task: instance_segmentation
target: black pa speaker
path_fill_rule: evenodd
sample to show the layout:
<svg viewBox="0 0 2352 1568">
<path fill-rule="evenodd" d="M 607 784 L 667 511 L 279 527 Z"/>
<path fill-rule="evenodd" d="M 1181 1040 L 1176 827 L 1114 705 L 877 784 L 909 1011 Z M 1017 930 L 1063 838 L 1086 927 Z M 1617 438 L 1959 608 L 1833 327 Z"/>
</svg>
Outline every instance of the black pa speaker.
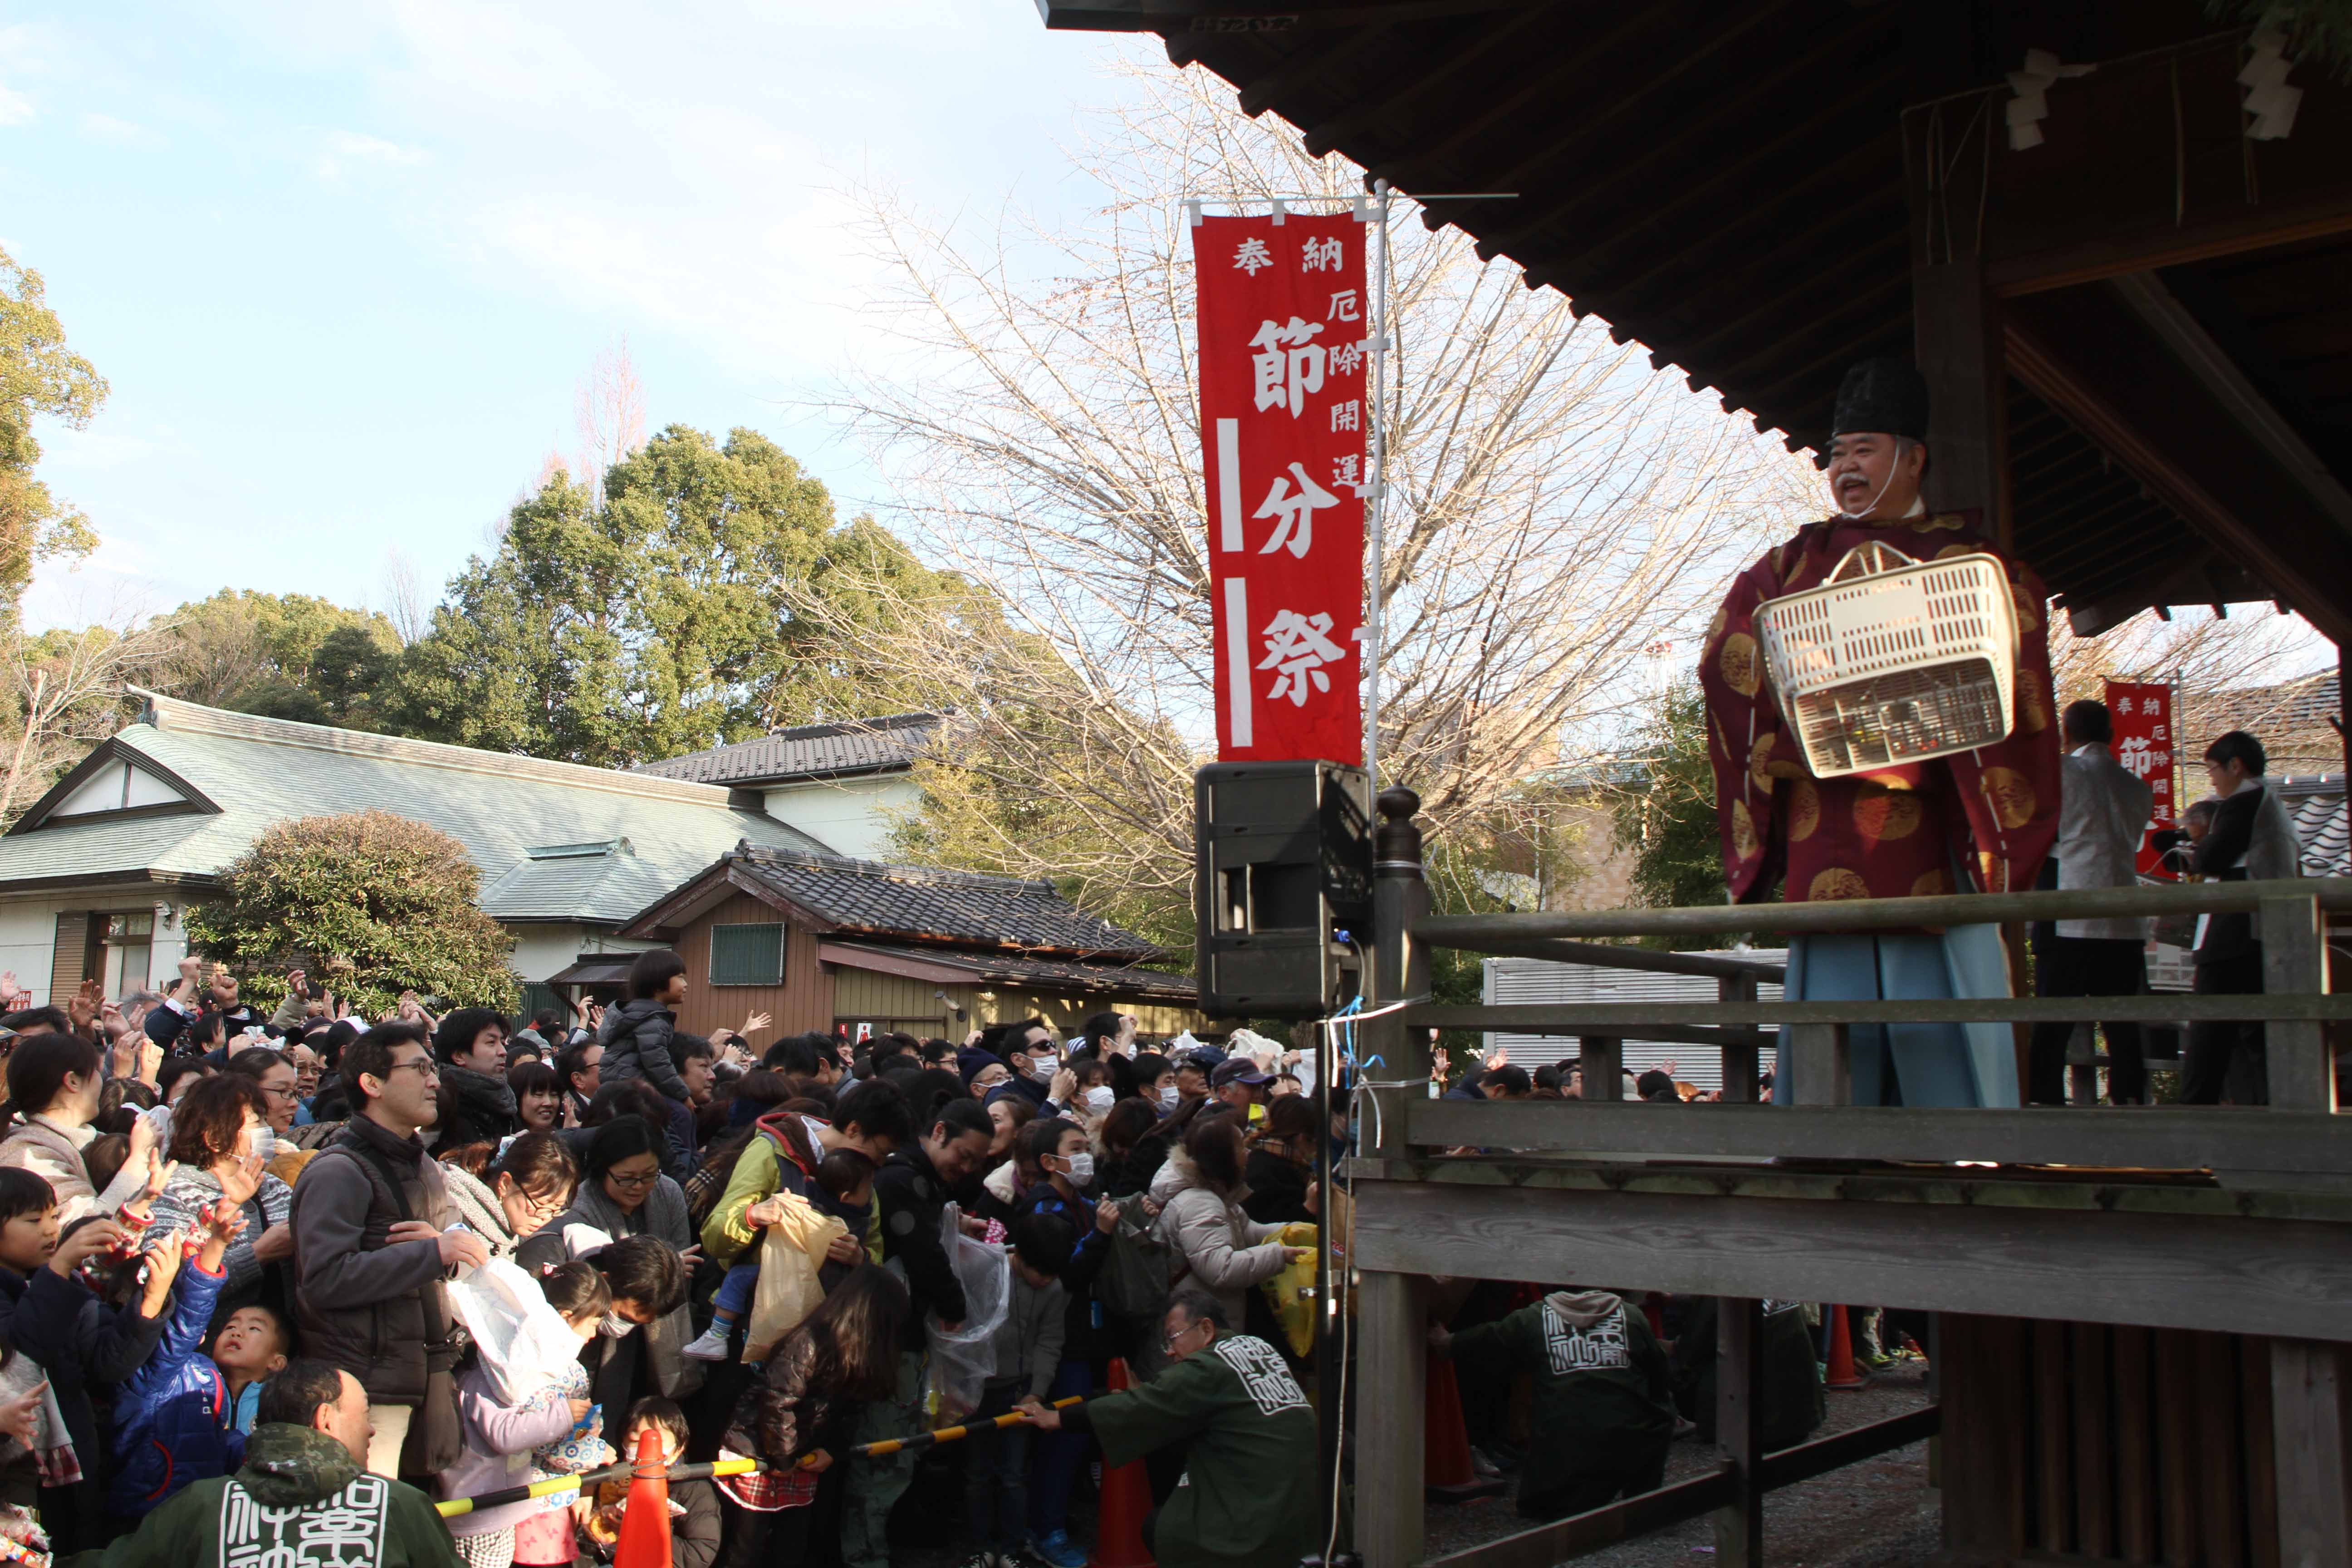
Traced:
<svg viewBox="0 0 2352 1568">
<path fill-rule="evenodd" d="M 1196 874 L 1197 976 L 1202 1011 L 1210 1016 L 1322 1017 L 1359 996 L 1371 943 L 1372 828 L 1368 781 L 1363 770 L 1320 760 L 1212 764 L 1196 773 Z"/>
</svg>

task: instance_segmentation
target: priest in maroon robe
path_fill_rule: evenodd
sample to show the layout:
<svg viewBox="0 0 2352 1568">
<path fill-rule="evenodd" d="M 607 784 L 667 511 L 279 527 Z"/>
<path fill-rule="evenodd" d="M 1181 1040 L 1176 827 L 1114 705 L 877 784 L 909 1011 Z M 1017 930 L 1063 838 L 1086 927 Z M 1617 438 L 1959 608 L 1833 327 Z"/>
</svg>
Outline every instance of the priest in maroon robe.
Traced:
<svg viewBox="0 0 2352 1568">
<path fill-rule="evenodd" d="M 2039 578 L 1985 538 L 1976 512 L 1929 513 L 1919 494 L 1927 465 L 1927 386 L 1908 363 L 1881 358 L 1856 364 L 1841 384 L 1826 473 L 1836 514 L 1807 526 L 1738 576 L 1710 629 L 1701 668 L 1727 879 L 1735 902 L 1834 900 L 2030 889 L 2057 832 L 2061 766 L 2046 643 L 2046 599 Z M 1873 542 L 1918 561 L 1978 552 L 2001 559 L 2011 582 L 2019 635 L 2011 734 L 1969 752 L 1829 779 L 1816 779 L 1770 686 L 1753 618 L 1763 602 L 1822 584 L 1850 550 Z M 1971 923 L 1937 931 L 1791 937 L 1785 995 L 1793 1000 L 2009 996 L 2011 985 L 1997 927 Z M 1856 1028 L 1851 1033 L 1855 1104 L 2017 1105 L 2019 1090 L 2009 1025 L 1925 1024 Z"/>
</svg>

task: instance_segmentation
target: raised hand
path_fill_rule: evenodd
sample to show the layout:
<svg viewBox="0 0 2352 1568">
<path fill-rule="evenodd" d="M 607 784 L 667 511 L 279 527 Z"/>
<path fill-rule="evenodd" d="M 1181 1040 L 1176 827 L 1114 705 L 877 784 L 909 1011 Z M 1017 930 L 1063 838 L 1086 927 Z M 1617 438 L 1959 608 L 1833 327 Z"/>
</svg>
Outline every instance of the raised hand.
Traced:
<svg viewBox="0 0 2352 1568">
<path fill-rule="evenodd" d="M 764 1013 L 753 1013 L 749 1015 L 738 1033 L 746 1037 L 769 1029 L 772 1022 L 771 1015 Z"/>
<path fill-rule="evenodd" d="M 0 1434 L 15 1438 L 28 1447 L 33 1447 L 37 1436 L 42 1399 L 49 1385 L 44 1379 L 25 1394 L 0 1404 Z"/>
</svg>

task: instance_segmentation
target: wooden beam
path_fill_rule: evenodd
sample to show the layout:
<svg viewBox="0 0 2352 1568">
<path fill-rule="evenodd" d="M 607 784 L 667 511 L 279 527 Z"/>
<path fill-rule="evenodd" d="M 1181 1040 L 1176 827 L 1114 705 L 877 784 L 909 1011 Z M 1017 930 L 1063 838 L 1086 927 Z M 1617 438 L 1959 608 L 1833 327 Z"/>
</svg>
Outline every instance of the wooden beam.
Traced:
<svg viewBox="0 0 2352 1568">
<path fill-rule="evenodd" d="M 1949 260 L 1914 267 L 1913 279 L 1916 361 L 1930 392 L 1928 445 L 1933 460 L 1925 484 L 1931 510 L 1978 510 L 1990 536 L 2006 548 L 2013 546 L 2013 530 L 2006 503 L 2006 433 L 2002 395 L 2005 384 L 1998 309 L 1986 282 L 1981 257 L 1963 254 Z"/>
<path fill-rule="evenodd" d="M 2352 996 L 2192 994 L 2105 998 L 1940 998 L 1742 1003 L 1521 1004 L 1490 1005 L 1416 1005 L 1403 1011 L 1408 1026 L 1571 1035 L 1605 1031 L 1621 1037 L 1656 1037 L 1660 1029 L 1692 1029 L 1709 1024 L 1786 1026 L 1886 1023 L 2121 1022 L 2156 1023 L 2273 1019 L 2352 1020 Z"/>
<path fill-rule="evenodd" d="M 1718 1470 L 1429 1561 L 1423 1568 L 1550 1568 L 1567 1559 L 1656 1531 L 1717 1509 L 1730 1489 L 1726 1473 Z M 1375 1568 L 1368 1555 L 1366 1568 Z"/>
<path fill-rule="evenodd" d="M 2259 391 L 2225 351 L 2154 272 L 2134 272 L 2110 279 L 2105 287 L 2132 311 L 2238 424 L 2345 533 L 2352 536 L 2352 495 L 2274 405 Z"/>
<path fill-rule="evenodd" d="M 1423 1554 L 1424 1419 L 1428 1279 L 1364 1268 L 1357 1289 L 1359 1346 L 1355 1373 L 1360 1409 L 1354 1423 L 1356 1493 L 1355 1542 L 1366 1568 L 1414 1568 Z"/>
<path fill-rule="evenodd" d="M 2051 920 L 2253 911 L 2266 897 L 2310 895 L 2328 910 L 2352 910 L 2352 877 L 2262 882 L 2210 882 L 2155 888 L 2090 889 L 1998 894 L 1970 893 L 1870 900 L 1487 915 L 1425 916 L 1414 921 L 1414 933 L 1430 943 L 1476 951 L 1487 937 L 1517 942 L 1535 938 L 1619 940 L 1644 936 L 1738 935 L 1746 932 L 1838 932 Z"/>
<path fill-rule="evenodd" d="M 1609 968 L 1720 978 L 1759 977 L 1778 982 L 1785 976 L 1786 963 L 1713 953 L 1673 952 L 1607 944 L 1540 938 L 1485 949 L 1499 956 L 1530 957 Z"/>
<path fill-rule="evenodd" d="M 1775 1101 L 1785 1100 L 1790 1108 L 1851 1107 L 1853 1084 L 1850 1026 L 1843 1023 L 1790 1025 L 1783 1033 L 1786 1043 L 1776 1062 Z"/>
<path fill-rule="evenodd" d="M 2004 1313 L 2027 1301 L 2047 1317 L 2336 1341 L 2352 1336 L 2352 1251 L 2341 1225 L 2217 1215 L 1947 1204 L 1925 1212 L 1916 1205 L 1674 1194 L 1378 1181 L 1358 1184 L 1356 1231 L 1359 1267 L 1412 1273 L 1507 1279 L 1610 1279 L 1630 1287 L 1698 1294 L 1833 1301 L 1864 1298 L 1881 1305 L 1969 1313 Z"/>
<path fill-rule="evenodd" d="M 2347 1453 L 2347 1358 L 2344 1345 L 2279 1339 L 2271 1347 L 2271 1374 L 2281 1568 L 2338 1568 L 2352 1561 L 2352 1453 Z"/>
<path fill-rule="evenodd" d="M 1756 1104 L 1759 1092 L 1759 1049 L 1757 1045 L 1727 1043 L 1720 1047 L 1720 1100 L 1729 1104 Z M 1738 1005 L 1758 1000 L 1758 978 L 1753 974 L 1722 977 L 1717 980 L 1718 1002 L 1727 1005 Z"/>
<path fill-rule="evenodd" d="M 2323 1024 L 2315 1020 L 2273 1022 L 2265 1030 L 2269 1100 L 2275 1110 L 2332 1113 L 2336 1110 L 2336 1074 Z M 2323 922 L 2316 903 L 2309 899 L 2281 898 L 2265 900 L 2262 912 L 2262 945 L 2266 989 L 2282 992 L 2290 987 L 2308 993 L 2326 993 L 2329 982 Z"/>
<path fill-rule="evenodd" d="M 1636 1103 L 1424 1100 L 1408 1106 L 1405 1139 L 1423 1148 L 1503 1148 L 1528 1154 L 1623 1152 L 1651 1159 L 1822 1160 L 1932 1164 L 1968 1161 L 2004 1165 L 2107 1169 L 2300 1173 L 2352 1179 L 2352 1120 L 2314 1111 L 2253 1107 L 2153 1106 L 2126 1113 L 2070 1115 L 2049 1109 L 1858 1107 L 1813 1101 L 1764 1105 L 1704 1104 L 1663 1108 Z"/>
<path fill-rule="evenodd" d="M 2095 337 L 2096 347 L 2061 348 L 2049 333 L 2072 331 L 2088 344 L 2095 337 L 2075 324 L 2095 301 L 2071 298 L 2064 311 L 2025 323 L 2013 312 L 2003 327 L 2009 365 L 2021 383 L 2048 402 L 2209 540 L 2235 554 L 2333 641 L 2352 641 L 2352 574 L 2345 570 L 2341 538 L 2323 513 L 2208 402 L 2185 372 L 2133 361 L 2111 336 Z M 2220 456 L 2234 440 L 2255 458 L 2232 461 Z M 2223 502 L 2214 486 L 2229 487 L 2232 501 Z"/>
<path fill-rule="evenodd" d="M 1930 1405 L 1901 1415 L 1843 1431 L 1820 1439 L 1765 1455 L 1759 1467 L 1762 1485 L 1767 1490 L 1781 1489 L 1937 1435 L 1943 1427 L 1943 1414 L 1939 1405 Z"/>
<path fill-rule="evenodd" d="M 1715 1417 L 1717 1451 L 1732 1493 L 1715 1513 L 1714 1534 L 1717 1568 L 1764 1568 L 1763 1500 L 1767 1485 L 1759 1469 L 1764 1455 L 1763 1433 L 1762 1301 L 1753 1298 L 1722 1298 L 1717 1300 L 1717 1405 Z"/>
<path fill-rule="evenodd" d="M 2100 237 L 2095 241 L 1995 258 L 1987 264 L 1988 281 L 1997 294 L 2011 298 L 2091 282 L 2129 272 L 2147 271 L 2352 231 L 2352 192 L 2337 191 L 2298 202 L 2255 206 L 2238 213 L 2178 227 L 2168 223 Z"/>
</svg>

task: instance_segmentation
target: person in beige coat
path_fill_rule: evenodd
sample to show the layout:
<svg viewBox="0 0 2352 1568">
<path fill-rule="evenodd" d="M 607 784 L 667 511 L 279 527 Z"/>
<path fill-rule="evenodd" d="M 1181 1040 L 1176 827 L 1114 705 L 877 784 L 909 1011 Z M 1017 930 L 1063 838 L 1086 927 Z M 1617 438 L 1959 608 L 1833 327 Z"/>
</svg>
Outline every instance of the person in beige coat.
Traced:
<svg viewBox="0 0 2352 1568">
<path fill-rule="evenodd" d="M 1230 1113 L 1196 1117 L 1152 1185 L 1151 1198 L 1160 1205 L 1155 1235 L 1171 1251 L 1171 1289 L 1191 1285 L 1213 1294 L 1236 1324 L 1244 1321 L 1249 1289 L 1280 1273 L 1293 1257 L 1311 1250 L 1284 1247 L 1278 1240 L 1282 1226 L 1250 1220 L 1242 1205 L 1249 1192 L 1243 1180 L 1243 1118 Z"/>
<path fill-rule="evenodd" d="M 73 1034 L 47 1033 L 20 1037 L 5 1069 L 9 1100 L 17 1120 L 0 1142 L 0 1164 L 27 1170 L 47 1180 L 56 1196 L 59 1227 L 69 1226 L 88 1214 L 110 1219 L 121 1204 L 146 1189 L 157 1165 L 154 1126 L 143 1117 L 133 1123 L 128 1155 L 106 1192 L 99 1193 L 90 1179 L 81 1155 L 97 1135 L 89 1124 L 97 1113 L 102 1087 L 99 1047 Z"/>
</svg>

